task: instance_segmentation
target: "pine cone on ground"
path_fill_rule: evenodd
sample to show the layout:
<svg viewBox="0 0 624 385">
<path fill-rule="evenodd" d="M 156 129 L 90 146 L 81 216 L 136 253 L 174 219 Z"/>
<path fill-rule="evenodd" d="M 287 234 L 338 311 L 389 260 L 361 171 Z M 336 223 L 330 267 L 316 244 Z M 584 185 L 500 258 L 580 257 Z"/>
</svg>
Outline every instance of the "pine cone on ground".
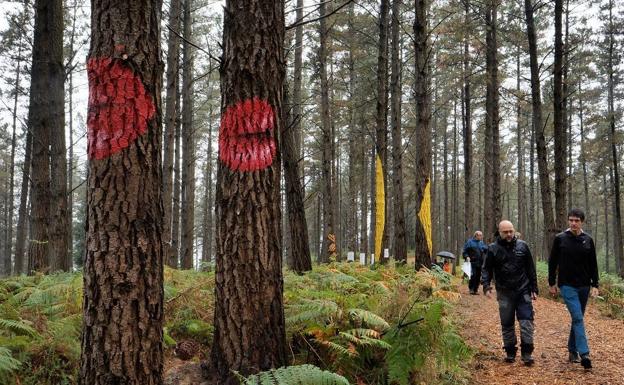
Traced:
<svg viewBox="0 0 624 385">
<path fill-rule="evenodd" d="M 174 349 L 174 354 L 182 360 L 189 360 L 193 358 L 200 350 L 200 345 L 196 341 L 190 340 L 184 340 L 184 341 L 177 343 Z"/>
</svg>

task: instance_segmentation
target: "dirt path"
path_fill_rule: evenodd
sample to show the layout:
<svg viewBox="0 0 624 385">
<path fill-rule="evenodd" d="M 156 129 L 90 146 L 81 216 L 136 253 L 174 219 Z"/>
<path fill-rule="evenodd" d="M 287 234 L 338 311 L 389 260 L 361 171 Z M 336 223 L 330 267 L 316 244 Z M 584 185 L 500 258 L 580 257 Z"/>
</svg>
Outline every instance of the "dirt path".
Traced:
<svg viewBox="0 0 624 385">
<path fill-rule="evenodd" d="M 503 361 L 503 352 L 497 301 L 481 294 L 477 296 L 469 295 L 465 284 L 462 290 L 462 297 L 457 307 L 461 321 L 462 335 L 476 351 L 475 359 L 469 365 L 474 385 L 512 384 L 533 385 L 573 384 L 594 385 L 624 385 L 624 321 L 611 319 L 602 316 L 591 301 L 588 305 L 585 321 L 594 368 L 592 372 L 585 372 L 579 364 L 568 363 L 567 341 L 570 325 L 570 317 L 564 304 L 549 299 L 541 298 L 534 302 L 535 318 L 535 348 L 534 357 L 536 361 L 533 367 L 526 367 L 517 359 L 515 363 L 510 364 Z"/>
</svg>

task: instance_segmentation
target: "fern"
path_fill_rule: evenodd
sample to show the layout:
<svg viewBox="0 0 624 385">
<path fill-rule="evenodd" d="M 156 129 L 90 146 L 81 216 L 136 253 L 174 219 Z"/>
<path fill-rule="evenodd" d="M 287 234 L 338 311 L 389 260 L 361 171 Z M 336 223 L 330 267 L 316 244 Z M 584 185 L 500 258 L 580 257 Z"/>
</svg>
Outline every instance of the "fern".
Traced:
<svg viewBox="0 0 624 385">
<path fill-rule="evenodd" d="M 247 385 L 349 385 L 347 379 L 335 373 L 324 371 L 317 367 L 312 365 L 300 365 L 298 366 L 290 366 L 259 373 L 246 378 L 239 376 L 242 384 Z"/>
<path fill-rule="evenodd" d="M 32 326 L 28 325 L 25 321 L 21 320 L 0 319 L 0 331 L 3 329 L 7 330 L 17 335 L 21 335 L 33 337 L 41 337 L 38 333 Z"/>
<path fill-rule="evenodd" d="M 17 369 L 21 366 L 21 362 L 12 357 L 11 351 L 4 347 L 0 347 L 0 376 L 3 376 L 12 372 Z"/>
<path fill-rule="evenodd" d="M 286 322 L 290 324 L 297 324 L 314 321 L 326 320 L 332 318 L 341 318 L 341 310 L 336 302 L 328 300 L 308 300 L 299 305 L 289 307 L 289 311 L 298 311 L 297 313 L 287 318 Z"/>
<path fill-rule="evenodd" d="M 379 331 L 384 331 L 390 328 L 390 326 L 387 321 L 373 312 L 361 309 L 350 309 L 349 314 L 352 319 L 361 323 L 362 324 Z"/>
</svg>

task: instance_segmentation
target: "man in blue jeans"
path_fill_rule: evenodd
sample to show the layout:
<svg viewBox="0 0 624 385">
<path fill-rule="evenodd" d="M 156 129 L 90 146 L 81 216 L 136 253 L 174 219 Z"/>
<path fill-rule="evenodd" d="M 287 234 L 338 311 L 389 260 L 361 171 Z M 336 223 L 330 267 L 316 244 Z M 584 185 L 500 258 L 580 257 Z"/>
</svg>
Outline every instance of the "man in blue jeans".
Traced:
<svg viewBox="0 0 624 385">
<path fill-rule="evenodd" d="M 581 229 L 586 215 L 579 209 L 571 209 L 568 214 L 568 220 L 569 228 L 563 232 L 556 235 L 553 244 L 549 260 L 549 280 L 550 292 L 554 297 L 560 292 L 571 315 L 571 328 L 568 340 L 569 362 L 580 363 L 587 371 L 593 367 L 590 358 L 590 352 L 586 335 L 583 318 L 589 295 L 596 296 L 598 292 L 599 279 L 595 247 L 593 239 Z"/>
</svg>

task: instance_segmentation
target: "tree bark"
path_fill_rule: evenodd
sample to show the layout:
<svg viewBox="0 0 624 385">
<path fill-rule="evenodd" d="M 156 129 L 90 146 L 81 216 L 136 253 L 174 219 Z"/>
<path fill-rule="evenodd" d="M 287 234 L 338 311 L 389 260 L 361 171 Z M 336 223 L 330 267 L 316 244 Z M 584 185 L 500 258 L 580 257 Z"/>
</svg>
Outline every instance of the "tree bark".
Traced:
<svg viewBox="0 0 624 385">
<path fill-rule="evenodd" d="M 215 326 L 212 359 L 220 378 L 219 384 L 238 384 L 232 369 L 244 375 L 285 365 L 287 361 L 283 297 L 283 284 L 281 260 L 279 181 L 280 161 L 277 138 L 283 127 L 282 94 L 285 72 L 284 45 L 284 2 L 269 0 L 226 0 L 224 13 L 223 54 L 221 65 L 222 119 L 219 138 L 219 168 L 217 197 L 218 223 L 217 230 Z"/>
<path fill-rule="evenodd" d="M 609 15 L 607 30 L 608 48 L 607 68 L 608 74 L 608 109 L 609 131 L 609 137 L 612 159 L 612 173 L 613 177 L 612 184 L 613 188 L 614 212 L 614 218 L 615 226 L 613 235 L 615 240 L 614 253 L 617 271 L 620 277 L 624 277 L 624 243 L 622 239 L 622 221 L 621 214 L 620 185 L 618 152 L 616 138 L 616 121 L 615 98 L 615 67 L 618 65 L 616 56 L 615 37 L 615 30 L 613 18 L 613 0 L 610 0 L 608 9 Z"/>
<path fill-rule="evenodd" d="M 486 98 L 486 117 L 485 121 L 486 133 L 486 149 L 485 176 L 484 180 L 485 194 L 484 216 L 486 220 L 485 229 L 486 238 L 492 235 L 497 230 L 498 222 L 502 219 L 500 177 L 500 151 L 499 128 L 499 105 L 498 82 L 497 37 L 497 24 L 498 0 L 489 0 L 486 12 L 486 24 L 487 28 L 486 41 L 486 75 L 487 79 Z"/>
<path fill-rule="evenodd" d="M 214 208 L 213 189 L 213 178 L 212 145 L 213 140 L 212 131 L 212 125 L 213 109 L 211 105 L 209 111 L 208 134 L 208 146 L 206 156 L 206 164 L 204 170 L 204 181 L 205 187 L 203 211 L 202 242 L 202 254 L 203 270 L 210 270 L 212 265 L 213 247 L 212 241 L 214 236 L 213 213 Z"/>
<path fill-rule="evenodd" d="M 180 39 L 178 35 L 180 31 L 181 0 L 171 0 L 170 3 L 168 23 L 170 28 L 176 33 L 169 30 L 167 44 L 166 94 L 165 103 L 165 122 L 163 168 L 163 184 L 162 188 L 164 209 L 163 228 L 164 240 L 166 247 L 165 261 L 171 268 L 177 268 L 177 253 L 172 246 L 172 217 L 173 210 L 172 205 L 173 175 L 176 119 L 178 113 L 176 109 L 177 105 L 179 81 L 179 61 Z"/>
<path fill-rule="evenodd" d="M 580 156 L 579 156 L 581 164 L 583 176 L 583 186 L 584 206 L 586 210 L 589 210 L 589 191 L 588 182 L 587 161 L 587 157 L 585 140 L 584 117 L 584 110 L 582 92 L 582 87 L 580 79 L 579 82 L 578 88 L 579 96 L 579 108 L 578 112 L 579 116 L 580 138 Z M 586 226 L 590 232 L 591 230 L 591 223 L 594 221 L 588 217 L 585 222 L 585 228 Z M 595 211 L 598 213 L 598 210 Z"/>
<path fill-rule="evenodd" d="M 181 159 L 182 121 L 180 112 L 176 112 L 175 125 L 174 173 L 173 180 L 172 216 L 171 223 L 172 223 L 171 232 L 171 248 L 168 257 L 168 265 L 174 268 L 180 267 L 180 229 L 181 183 L 181 176 L 182 172 Z M 181 93 L 177 91 L 176 102 L 176 111 L 180 111 L 181 99 Z"/>
<path fill-rule="evenodd" d="M 472 164 L 473 160 L 472 139 L 471 110 L 471 93 L 470 66 L 469 35 L 468 36 L 470 17 L 470 1 L 464 0 L 464 8 L 465 12 L 464 17 L 465 32 L 463 44 L 463 96 L 463 138 L 464 160 L 464 198 L 465 210 L 464 214 L 466 226 L 464 235 L 466 238 L 471 234 L 471 230 L 476 226 L 473 222 L 474 214 L 474 210 L 472 194 L 473 183 L 472 178 Z"/>
<path fill-rule="evenodd" d="M 427 266 L 431 265 L 432 255 L 431 222 L 431 196 L 430 192 L 431 172 L 431 158 L 432 152 L 430 120 L 431 114 L 431 96 L 428 89 L 430 72 L 429 67 L 429 44 L 428 39 L 427 16 L 428 0 L 415 0 L 414 42 L 415 56 L 415 77 L 414 81 L 416 109 L 416 147 L 418 151 L 416 155 L 416 209 L 415 264 L 417 271 L 422 265 Z"/>
<path fill-rule="evenodd" d="M 193 82 L 194 60 L 193 46 L 189 43 L 192 39 L 192 22 L 191 13 L 193 5 L 193 0 L 184 0 L 184 34 L 183 53 L 182 106 L 182 122 L 183 146 L 181 200 L 181 231 L 180 254 L 180 264 L 182 269 L 192 269 L 194 260 L 193 243 L 194 236 L 195 202 L 195 138 L 194 111 Z"/>
<path fill-rule="evenodd" d="M 50 182 L 50 140 L 58 131 L 56 125 L 63 126 L 63 87 L 64 75 L 62 57 L 62 39 L 63 27 L 62 2 L 58 0 L 49 1 L 37 0 L 35 4 L 35 26 L 31 75 L 30 102 L 28 120 L 29 128 L 33 134 L 32 175 L 31 187 L 32 195 L 30 226 L 31 234 L 29 249 L 28 273 L 48 271 L 51 262 L 49 256 L 51 252 L 49 233 L 51 213 L 57 213 L 50 208 L 52 192 Z M 55 226 L 50 232 L 54 234 Z"/>
<path fill-rule="evenodd" d="M 321 19 L 319 25 L 319 35 L 320 40 L 319 44 L 318 63 L 319 68 L 321 103 L 320 110 L 322 139 L 321 143 L 322 149 L 322 180 L 323 185 L 322 192 L 323 214 L 323 233 L 321 254 L 317 260 L 321 263 L 326 263 L 330 261 L 331 257 L 335 257 L 335 221 L 333 209 L 332 182 L 332 166 L 333 162 L 332 153 L 332 125 L 330 120 L 329 103 L 329 87 L 327 75 L 327 43 L 329 32 L 325 15 L 327 14 L 325 1 L 321 1 L 319 5 L 319 16 Z M 334 246 L 334 251 L 330 250 L 332 243 Z M 329 241 L 332 236 L 334 241 Z"/>
<path fill-rule="evenodd" d="M 400 38 L 400 12 L 401 0 L 393 0 L 392 7 L 392 21 L 391 25 L 392 37 L 392 62 L 391 85 L 391 114 L 392 136 L 393 145 L 392 148 L 393 166 L 394 214 L 394 239 L 393 254 L 396 261 L 407 262 L 406 228 L 404 207 L 403 188 L 402 153 L 403 151 L 402 139 L 401 110 L 402 93 L 401 90 L 401 79 Z"/>
<path fill-rule="evenodd" d="M 16 146 L 17 117 L 18 99 L 20 92 L 20 83 L 22 60 L 22 49 L 21 44 L 18 50 L 17 60 L 15 70 L 15 83 L 13 99 L 12 122 L 11 150 L 9 168 L 9 178 L 8 203 L 6 219 L 6 233 L 5 248 L 4 252 L 5 256 L 5 262 L 4 271 L 6 275 L 10 275 L 12 271 L 16 274 L 20 274 L 23 270 L 23 251 L 19 258 L 15 255 L 13 263 L 14 263 L 13 270 L 11 264 L 11 259 L 13 236 L 13 223 L 14 201 L 15 156 Z"/>
<path fill-rule="evenodd" d="M 516 90 L 517 96 L 516 117 L 516 126 L 517 164 L 517 177 L 518 215 L 517 228 L 525 235 L 525 239 L 527 234 L 526 211 L 525 182 L 524 157 L 523 121 L 522 120 L 523 113 L 520 84 L 520 79 L 521 75 L 520 70 L 520 47 L 518 44 L 516 55 L 516 65 L 517 75 Z"/>
<path fill-rule="evenodd" d="M 381 160 L 382 166 L 382 172 L 384 187 L 384 207 L 388 208 L 387 178 L 388 162 L 388 137 L 387 119 L 388 111 L 388 89 L 387 85 L 388 79 L 388 32 L 389 0 L 381 0 L 380 7 L 378 24 L 379 30 L 379 38 L 377 48 L 377 87 L 376 110 L 376 151 Z M 387 246 L 387 208 L 384 212 L 383 224 L 384 222 L 381 249 L 381 255 Z M 378 261 L 383 262 L 382 255 L 376 256 Z"/>
<path fill-rule="evenodd" d="M 283 141 L 282 146 L 284 174 L 285 188 L 285 195 L 290 246 L 286 259 L 290 269 L 299 273 L 312 270 L 308 233 L 307 223 L 305 215 L 304 198 L 304 193 L 299 172 L 299 153 L 297 147 L 297 141 L 295 129 L 295 121 L 302 117 L 293 115 L 287 111 L 285 121 L 289 123 L 285 126 L 281 135 Z M 284 99 L 285 105 L 289 105 L 286 99 L 287 93 L 286 90 Z"/>
<path fill-rule="evenodd" d="M 22 167 L 22 176 L 20 192 L 20 202 L 18 212 L 18 221 L 16 231 L 15 260 L 15 273 L 20 274 L 26 272 L 24 264 L 24 260 L 25 244 L 27 233 L 28 206 L 29 184 L 31 165 L 32 135 L 30 130 L 27 130 L 26 135 L 26 140 L 24 160 Z"/>
<path fill-rule="evenodd" d="M 563 91 L 563 53 L 562 30 L 562 20 L 563 0 L 555 0 L 555 9 L 554 18 L 555 32 L 554 55 L 553 80 L 554 87 L 553 94 L 554 111 L 553 115 L 554 119 L 554 160 L 555 182 L 555 223 L 558 231 L 563 231 L 567 226 L 566 181 L 566 158 L 567 146 L 564 110 L 565 110 Z"/>
<path fill-rule="evenodd" d="M 160 1 L 116 2 L 97 0 L 92 3 L 91 44 L 87 66 L 89 79 L 88 152 L 89 157 L 87 188 L 86 250 L 84 272 L 82 351 L 79 384 L 86 385 L 124 384 L 129 385 L 162 385 L 163 357 L 163 243 L 162 222 L 163 212 L 161 190 L 161 124 L 160 103 L 163 67 L 159 47 Z M 119 132 L 122 136 L 121 141 L 105 135 L 106 131 Z"/>
<path fill-rule="evenodd" d="M 550 183 L 550 178 L 548 168 L 547 151 L 544 133 L 544 123 L 542 117 L 542 105 L 541 98 L 540 77 L 537 54 L 537 44 L 534 20 L 534 10 L 531 0 L 525 0 L 525 11 L 529 48 L 531 79 L 532 109 L 532 123 L 535 134 L 536 152 L 537 151 L 539 179 L 544 225 L 543 242 L 541 256 L 548 255 L 550 248 L 551 241 L 557 232 L 554 219 Z"/>
</svg>

